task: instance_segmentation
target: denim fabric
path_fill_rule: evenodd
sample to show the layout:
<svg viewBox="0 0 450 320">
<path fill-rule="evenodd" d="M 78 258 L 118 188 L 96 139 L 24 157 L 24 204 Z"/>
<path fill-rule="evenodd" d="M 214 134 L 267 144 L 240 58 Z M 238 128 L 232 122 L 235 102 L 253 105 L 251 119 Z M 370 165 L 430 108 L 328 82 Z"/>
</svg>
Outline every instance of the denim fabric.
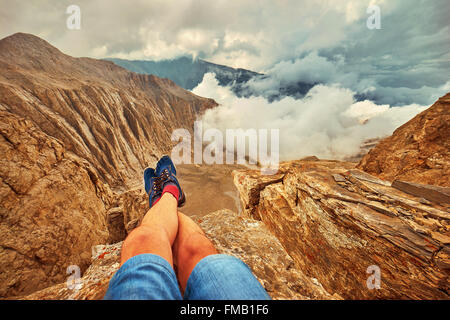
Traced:
<svg viewBox="0 0 450 320">
<path fill-rule="evenodd" d="M 188 280 L 184 300 L 227 300 L 231 299 L 242 300 L 256 299 L 260 300 L 271 299 L 267 293 L 252 273 L 248 266 L 239 259 L 228 255 L 219 254 L 208 256 L 201 260 L 195 267 Z M 104 299 L 109 300 L 181 300 L 182 298 L 174 271 L 168 262 L 160 256 L 152 254 L 141 254 L 126 261 L 109 282 L 109 287 Z"/>
<path fill-rule="evenodd" d="M 104 297 L 105 300 L 181 300 L 182 298 L 178 285 L 176 276 L 170 264 L 163 258 L 157 255 L 151 254 L 142 254 L 133 257 L 127 260 L 110 280 L 109 287 Z"/>
<path fill-rule="evenodd" d="M 189 300 L 268 300 L 270 297 L 262 286 L 254 276 L 248 266 L 238 258 L 229 255 L 221 254 L 207 256 L 198 262 L 188 279 L 184 299 Z"/>
</svg>

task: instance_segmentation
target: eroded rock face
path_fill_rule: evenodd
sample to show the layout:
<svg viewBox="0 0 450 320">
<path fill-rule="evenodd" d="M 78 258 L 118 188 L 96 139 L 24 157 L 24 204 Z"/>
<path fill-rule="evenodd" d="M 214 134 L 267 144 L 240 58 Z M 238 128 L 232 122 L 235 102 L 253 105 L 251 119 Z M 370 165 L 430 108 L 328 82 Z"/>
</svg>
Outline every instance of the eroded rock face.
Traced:
<svg viewBox="0 0 450 320">
<path fill-rule="evenodd" d="M 292 259 L 285 251 L 278 240 L 268 230 L 262 223 L 249 218 L 242 217 L 228 210 L 221 210 L 201 217 L 195 218 L 215 245 L 219 252 L 236 256 L 244 261 L 251 269 L 255 275 L 274 299 L 341 299 L 338 295 L 330 295 L 323 288 L 317 279 L 312 279 L 306 276 L 296 268 Z M 70 289 L 65 282 L 24 297 L 21 299 L 101 299 L 106 292 L 110 279 L 119 267 L 121 243 L 112 245 L 98 246 L 94 247 L 91 265 L 81 279 L 82 288 L 78 290 Z"/>
<path fill-rule="evenodd" d="M 449 299 L 450 291 L 449 281 L 450 267 L 450 215 L 446 208 L 432 203 L 424 204 L 417 198 L 390 187 L 389 183 L 354 169 L 354 164 L 334 161 L 295 161 L 281 164 L 279 176 L 260 176 L 259 171 L 234 171 L 234 179 L 241 196 L 245 213 L 263 222 L 272 231 L 295 262 L 296 267 L 310 277 L 316 278 L 330 294 L 337 293 L 347 299 L 372 299 L 379 298 L 400 299 L 404 298 L 419 299 Z M 381 289 L 368 289 L 367 282 L 369 275 L 366 270 L 371 265 L 379 266 L 381 273 Z"/>
<path fill-rule="evenodd" d="M 417 183 L 450 187 L 450 92 L 429 108 L 418 115 L 394 131 L 393 135 L 383 140 L 365 156 L 358 165 L 358 168 L 383 179 L 392 181 L 396 179 Z"/>
<path fill-rule="evenodd" d="M 141 223 L 142 219 L 149 209 L 149 196 L 145 192 L 144 187 L 139 187 L 130 190 L 126 192 L 121 195 L 121 201 L 124 213 L 123 218 L 125 228 L 128 234 Z"/>
<path fill-rule="evenodd" d="M 280 242 L 268 229 L 262 222 L 240 215 L 228 210 L 221 210 L 195 219 L 199 224 L 220 253 L 229 254 L 237 257 L 246 263 L 273 299 L 340 299 L 339 295 L 330 295 L 317 280 L 306 276 L 301 270 L 296 267 L 294 261 L 286 252 Z"/>
<path fill-rule="evenodd" d="M 28 34 L 18 33 L 0 40 L 0 108 L 31 120 L 45 133 L 60 140 L 66 149 L 89 161 L 97 170 L 102 180 L 109 183 L 111 187 L 123 190 L 133 187 L 136 179 L 141 179 L 142 170 L 157 161 L 159 157 L 170 152 L 174 143 L 170 139 L 173 130 L 179 128 L 191 129 L 197 116 L 208 108 L 217 106 L 213 100 L 197 96 L 179 87 L 169 80 L 130 72 L 108 61 L 85 58 L 74 58 L 64 54 L 42 39 Z"/>
<path fill-rule="evenodd" d="M 422 203 L 426 203 L 430 201 L 441 204 L 450 208 L 450 188 L 431 185 L 426 185 L 408 182 L 398 180 L 394 180 L 391 186 L 397 189 L 412 195 L 422 198 Z"/>
<path fill-rule="evenodd" d="M 14 296 L 28 293 L 62 281 L 66 276 L 67 265 L 78 265 L 83 272 L 90 264 L 90 246 L 120 241 L 132 226 L 120 222 L 130 217 L 121 212 L 120 193 L 141 184 L 143 168 L 154 164 L 161 155 L 169 152 L 173 144 L 170 139 L 172 131 L 177 128 L 192 128 L 193 122 L 200 113 L 216 104 L 213 100 L 199 97 L 177 86 L 170 80 L 132 73 L 110 62 L 86 58 L 74 58 L 64 54 L 40 38 L 27 34 L 19 33 L 0 40 L 0 242 L 0 297 Z"/>
<path fill-rule="evenodd" d="M 78 282 L 73 282 L 69 275 L 66 275 L 67 278 L 65 282 L 58 284 L 20 298 L 24 300 L 99 300 L 103 298 L 108 288 L 109 282 L 115 272 L 119 269 L 120 261 L 120 255 L 122 242 L 109 245 L 98 245 L 92 248 L 92 263 L 83 275 Z"/>
<path fill-rule="evenodd" d="M 12 296 L 31 292 L 62 281 L 66 276 L 66 268 L 70 265 L 78 265 L 83 272 L 90 265 L 91 247 L 96 244 L 105 243 L 108 237 L 108 231 L 105 219 L 106 207 L 111 200 L 112 194 L 107 185 L 101 183 L 93 168 L 84 160 L 66 150 L 61 142 L 45 134 L 30 121 L 4 111 L 0 111 L 0 208 L 0 297 Z"/>
</svg>

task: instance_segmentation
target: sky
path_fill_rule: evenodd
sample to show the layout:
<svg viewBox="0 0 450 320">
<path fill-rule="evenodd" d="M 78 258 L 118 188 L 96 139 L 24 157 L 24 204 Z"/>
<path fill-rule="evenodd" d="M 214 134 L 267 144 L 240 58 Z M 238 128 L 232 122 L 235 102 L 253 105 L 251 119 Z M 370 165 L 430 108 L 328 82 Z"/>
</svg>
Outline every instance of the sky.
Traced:
<svg viewBox="0 0 450 320">
<path fill-rule="evenodd" d="M 238 118 L 231 122 L 233 112 L 245 109 L 249 114 L 273 105 L 266 98 L 284 86 L 304 82 L 317 85 L 304 97 L 299 99 L 286 97 L 276 102 L 278 111 L 272 109 L 258 119 L 259 126 L 270 126 L 277 115 L 279 124 L 294 143 L 305 143 L 305 137 L 323 139 L 323 149 L 289 155 L 294 158 L 309 152 L 330 156 L 339 151 L 338 145 L 347 143 L 345 137 L 359 136 L 357 140 L 352 139 L 352 148 L 364 139 L 373 136 L 390 134 L 398 125 L 406 121 L 450 90 L 450 6 L 447 0 L 216 0 L 122 0 L 85 0 L 81 1 L 49 0 L 10 1 L 0 0 L 0 38 L 20 31 L 34 34 L 43 38 L 64 52 L 73 56 L 87 56 L 97 58 L 111 57 L 154 60 L 170 59 L 186 55 L 229 66 L 250 69 L 267 75 L 266 79 L 256 79 L 246 85 L 252 97 L 238 98 L 227 89 L 217 86 L 214 75 L 206 75 L 203 81 L 193 92 L 217 99 L 222 107 L 207 116 L 211 126 L 223 127 L 238 123 L 245 126 Z M 81 15 L 80 30 L 67 29 L 67 7 L 74 4 L 79 6 Z M 368 20 L 372 19 L 374 5 L 380 9 L 380 29 L 368 28 Z M 364 129 L 355 126 L 354 120 L 362 121 L 374 118 Z M 328 121 L 318 121 L 322 112 L 329 112 Z M 352 122 L 346 118 L 350 112 L 354 115 Z M 294 145 L 285 145 L 286 151 Z M 315 121 L 316 127 L 308 125 Z M 336 137 L 344 139 L 337 143 Z M 347 155 L 350 151 L 339 154 Z"/>
<path fill-rule="evenodd" d="M 186 55 L 233 67 L 238 67 L 268 74 L 277 73 L 276 77 L 286 77 L 283 81 L 296 81 L 300 76 L 319 82 L 339 82 L 381 103 L 402 104 L 417 103 L 428 104 L 435 100 L 445 90 L 449 91 L 450 51 L 450 6 L 447 0 L 374 0 L 214 0 L 115 0 L 38 0 L 18 1 L 0 0 L 0 38 L 21 31 L 40 36 L 64 52 L 73 56 L 87 56 L 97 58 L 112 57 L 155 60 L 170 59 Z M 79 5 L 81 16 L 80 30 L 68 29 L 66 23 L 70 15 L 65 12 L 72 4 Z M 366 11 L 373 4 L 380 8 L 381 29 L 367 29 L 367 21 L 371 14 Z"/>
</svg>

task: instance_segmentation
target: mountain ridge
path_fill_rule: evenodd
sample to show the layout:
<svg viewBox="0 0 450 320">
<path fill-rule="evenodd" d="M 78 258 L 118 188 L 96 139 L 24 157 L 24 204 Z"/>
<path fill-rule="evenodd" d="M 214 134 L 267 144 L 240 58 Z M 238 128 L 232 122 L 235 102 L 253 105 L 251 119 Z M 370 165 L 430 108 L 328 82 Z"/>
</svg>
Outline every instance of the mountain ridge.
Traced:
<svg viewBox="0 0 450 320">
<path fill-rule="evenodd" d="M 161 79 L 152 75 L 144 75 L 133 73 L 110 62 L 88 58 L 74 58 L 64 54 L 44 40 L 29 34 L 19 33 L 0 40 L 0 62 L 2 69 L 0 76 L 0 104 L 10 111 L 26 118 L 31 118 L 44 132 L 63 141 L 68 149 L 94 163 L 100 170 L 100 174 L 106 182 L 117 185 L 137 178 L 137 172 L 156 159 L 156 155 L 149 157 L 142 147 L 146 145 L 151 150 L 159 150 L 166 154 L 171 148 L 170 134 L 176 128 L 192 129 L 192 123 L 204 110 L 217 105 L 213 100 L 197 96 L 179 87 L 169 79 Z M 118 160 L 110 153 L 110 149 L 117 149 Z M 130 161 L 137 162 L 138 165 L 131 165 Z M 151 124 L 160 122 L 156 127 Z"/>
<path fill-rule="evenodd" d="M 216 74 L 216 78 L 221 86 L 238 86 L 246 82 L 253 77 L 259 76 L 262 74 L 241 68 L 234 68 L 217 64 L 200 59 L 194 59 L 187 57 L 181 57 L 171 60 L 152 61 L 150 60 L 131 60 L 115 58 L 106 58 L 105 61 L 110 61 L 129 70 L 143 74 L 153 74 L 159 77 L 171 79 L 178 85 L 188 90 L 194 89 L 203 79 L 204 74 L 211 72 Z"/>
<path fill-rule="evenodd" d="M 154 164 L 162 155 L 170 152 L 173 143 L 170 138 L 174 129 L 181 128 L 192 130 L 194 120 L 204 111 L 217 105 L 213 100 L 197 96 L 179 87 L 170 80 L 130 72 L 110 62 L 87 58 L 73 58 L 63 53 L 44 40 L 30 34 L 18 33 L 0 40 L 0 235 L 0 297 L 16 296 L 29 293 L 65 281 L 67 265 L 78 265 L 82 274 L 91 263 L 91 246 L 122 240 L 125 233 L 125 222 L 114 219 L 114 209 L 120 204 L 120 192 L 141 183 L 143 169 Z"/>
<path fill-rule="evenodd" d="M 399 179 L 417 183 L 431 184 L 450 188 L 450 92 L 439 99 L 431 106 L 395 130 L 392 135 L 382 140 L 364 156 L 357 166 L 358 168 L 383 179 L 392 180 Z"/>
<path fill-rule="evenodd" d="M 143 166 L 153 166 L 159 157 L 171 149 L 170 133 L 176 128 L 191 129 L 194 120 L 204 111 L 217 105 L 213 100 L 199 97 L 179 87 L 172 81 L 130 72 L 111 63 L 88 58 L 74 58 L 64 54 L 43 40 L 28 34 L 16 34 L 0 42 L 0 298 L 22 297 L 26 299 L 101 299 L 112 275 L 117 269 L 121 241 L 141 222 L 148 209 L 148 196 L 143 189 L 141 178 Z M 239 198 L 228 195 L 230 202 L 240 198 L 241 210 L 221 210 L 195 217 L 220 252 L 236 256 L 244 260 L 274 299 L 405 299 L 449 299 L 450 246 L 448 197 L 421 197 L 424 192 L 447 192 L 404 183 L 395 185 L 354 168 L 356 163 L 308 158 L 281 163 L 277 175 L 262 175 L 259 170 L 239 169 L 232 174 Z M 414 126 L 404 125 L 393 134 L 405 131 L 400 137 L 416 137 L 419 145 L 430 161 L 446 155 L 446 149 L 433 147 L 440 132 L 448 107 L 446 103 L 419 117 Z M 193 165 L 190 183 L 182 183 L 186 191 L 192 183 L 203 184 L 214 193 L 196 192 L 198 200 L 217 199 L 222 191 L 230 193 L 231 189 L 220 189 L 223 182 L 220 170 Z M 67 266 L 79 266 L 85 286 L 79 291 L 67 288 Z M 381 290 L 369 288 L 367 266 L 378 266 L 381 271 Z M 393 138 L 400 153 L 409 148 L 408 139 Z M 421 168 L 416 178 L 429 169 Z M 441 175 L 448 177 L 448 171 L 441 170 Z M 381 141 L 378 149 L 385 150 Z M 204 176 L 215 182 L 211 185 Z M 388 165 L 389 157 L 382 157 Z"/>
</svg>

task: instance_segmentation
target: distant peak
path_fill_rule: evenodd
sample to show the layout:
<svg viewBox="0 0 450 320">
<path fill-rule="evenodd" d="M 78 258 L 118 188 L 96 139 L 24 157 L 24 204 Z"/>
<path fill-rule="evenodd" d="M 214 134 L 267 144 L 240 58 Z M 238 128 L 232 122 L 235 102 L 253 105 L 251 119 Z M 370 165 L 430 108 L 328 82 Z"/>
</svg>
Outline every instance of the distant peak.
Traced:
<svg viewBox="0 0 450 320">
<path fill-rule="evenodd" d="M 25 41 L 38 42 L 42 42 L 47 43 L 50 47 L 50 44 L 46 41 L 39 37 L 32 34 L 20 32 L 17 32 L 0 40 L 2 42 L 7 41 L 5 42 L 18 41 Z"/>
<path fill-rule="evenodd" d="M 44 48 L 55 53 L 59 53 L 60 51 L 45 40 L 39 37 L 32 34 L 26 33 L 18 32 L 4 38 L 0 40 L 0 46 L 2 50 L 6 50 L 11 49 L 11 50 L 24 49 L 31 49 L 31 48 L 35 49 L 39 48 L 40 49 Z"/>
<path fill-rule="evenodd" d="M 20 66 L 27 69 L 52 70 L 56 69 L 55 61 L 60 61 L 63 59 L 68 59 L 68 56 L 62 53 L 62 52 L 45 40 L 37 36 L 26 33 L 18 32 L 0 40 L 0 60 Z"/>
</svg>

